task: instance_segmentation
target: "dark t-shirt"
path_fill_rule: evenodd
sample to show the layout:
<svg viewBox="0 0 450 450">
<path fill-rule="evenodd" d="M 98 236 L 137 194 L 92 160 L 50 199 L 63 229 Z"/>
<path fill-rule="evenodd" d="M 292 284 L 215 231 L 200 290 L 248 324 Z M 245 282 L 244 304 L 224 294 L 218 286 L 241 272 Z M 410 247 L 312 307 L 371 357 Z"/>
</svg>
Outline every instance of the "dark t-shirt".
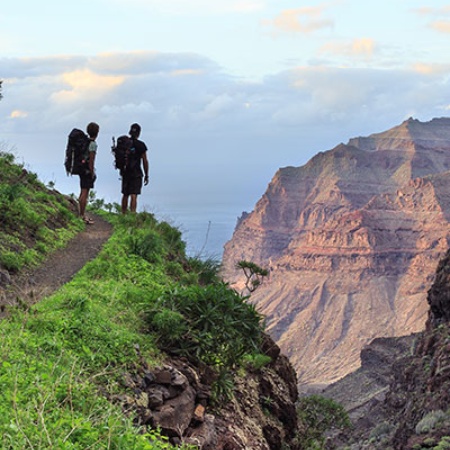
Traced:
<svg viewBox="0 0 450 450">
<path fill-rule="evenodd" d="M 147 152 L 147 148 L 145 143 L 137 139 L 133 139 L 133 144 L 130 150 L 128 157 L 128 161 L 127 168 L 123 176 L 130 178 L 141 177 L 143 176 L 142 165 L 141 163 L 143 155 Z"/>
</svg>

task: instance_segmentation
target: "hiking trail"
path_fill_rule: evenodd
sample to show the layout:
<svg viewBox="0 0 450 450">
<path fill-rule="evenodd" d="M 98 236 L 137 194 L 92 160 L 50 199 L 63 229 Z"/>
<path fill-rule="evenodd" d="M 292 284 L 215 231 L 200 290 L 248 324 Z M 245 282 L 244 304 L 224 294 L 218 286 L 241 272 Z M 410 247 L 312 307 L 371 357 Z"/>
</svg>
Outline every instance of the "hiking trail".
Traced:
<svg viewBox="0 0 450 450">
<path fill-rule="evenodd" d="M 18 303 L 31 305 L 52 294 L 71 279 L 85 264 L 95 258 L 111 235 L 114 227 L 100 216 L 91 214 L 95 224 L 86 225 L 85 229 L 74 236 L 64 248 L 59 249 L 52 253 L 36 268 L 20 270 L 17 274 L 11 274 L 11 282 L 4 287 L 4 293 L 0 285 L 0 302 L 2 311 L 8 306 L 18 305 Z"/>
</svg>

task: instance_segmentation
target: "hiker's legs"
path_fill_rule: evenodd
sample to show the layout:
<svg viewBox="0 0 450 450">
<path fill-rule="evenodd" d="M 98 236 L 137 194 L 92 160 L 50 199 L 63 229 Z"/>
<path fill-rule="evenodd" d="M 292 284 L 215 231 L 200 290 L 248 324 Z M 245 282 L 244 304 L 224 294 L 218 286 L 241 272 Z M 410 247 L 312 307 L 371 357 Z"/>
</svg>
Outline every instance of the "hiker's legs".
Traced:
<svg viewBox="0 0 450 450">
<path fill-rule="evenodd" d="M 128 198 L 129 196 L 124 194 L 122 197 L 121 208 L 122 214 L 126 214 L 126 213 L 128 209 Z"/>
<path fill-rule="evenodd" d="M 80 215 L 84 220 L 85 216 L 85 211 L 86 209 L 89 192 L 89 188 L 81 188 L 81 190 L 79 200 L 79 211 Z"/>
<path fill-rule="evenodd" d="M 79 208 L 79 212 L 81 217 L 86 221 L 85 213 L 88 201 L 89 196 L 89 192 L 94 186 L 94 179 L 90 173 L 80 175 L 80 185 Z"/>
<path fill-rule="evenodd" d="M 135 213 L 137 208 L 137 194 L 131 194 L 130 207 L 130 211 L 133 213 Z"/>
</svg>

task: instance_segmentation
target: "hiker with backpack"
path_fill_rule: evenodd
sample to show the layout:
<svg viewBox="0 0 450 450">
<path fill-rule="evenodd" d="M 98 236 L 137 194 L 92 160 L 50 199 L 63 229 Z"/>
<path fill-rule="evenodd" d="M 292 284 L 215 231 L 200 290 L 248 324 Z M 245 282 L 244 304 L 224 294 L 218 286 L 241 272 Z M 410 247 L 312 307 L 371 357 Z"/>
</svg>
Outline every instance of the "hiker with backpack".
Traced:
<svg viewBox="0 0 450 450">
<path fill-rule="evenodd" d="M 89 138 L 89 143 L 86 156 L 87 166 L 85 172 L 80 174 L 80 186 L 79 209 L 80 215 L 86 224 L 90 225 L 94 223 L 92 219 L 86 216 L 85 213 L 89 195 L 89 191 L 93 188 L 96 179 L 95 168 L 95 159 L 98 146 L 97 145 L 96 141 L 99 131 L 99 125 L 94 122 L 88 123 L 88 125 L 86 130 Z"/>
<path fill-rule="evenodd" d="M 142 186 L 148 184 L 149 178 L 149 165 L 147 157 L 147 147 L 145 143 L 139 139 L 141 128 L 139 124 L 135 123 L 130 126 L 129 136 L 122 136 L 117 139 L 117 145 L 113 144 L 113 151 L 115 158 L 115 167 L 120 170 L 122 181 L 121 191 L 122 195 L 121 208 L 122 214 L 126 214 L 128 209 L 135 214 L 137 207 L 137 196 L 141 194 Z"/>
<path fill-rule="evenodd" d="M 92 122 L 87 125 L 87 135 L 81 130 L 75 128 L 69 133 L 64 165 L 68 175 L 79 175 L 80 179 L 79 214 L 86 224 L 90 225 L 94 223 L 92 219 L 87 217 L 85 213 L 89 195 L 89 191 L 94 187 L 94 183 L 96 179 L 95 168 L 95 160 L 97 149 L 96 139 L 99 132 L 99 124 Z"/>
</svg>

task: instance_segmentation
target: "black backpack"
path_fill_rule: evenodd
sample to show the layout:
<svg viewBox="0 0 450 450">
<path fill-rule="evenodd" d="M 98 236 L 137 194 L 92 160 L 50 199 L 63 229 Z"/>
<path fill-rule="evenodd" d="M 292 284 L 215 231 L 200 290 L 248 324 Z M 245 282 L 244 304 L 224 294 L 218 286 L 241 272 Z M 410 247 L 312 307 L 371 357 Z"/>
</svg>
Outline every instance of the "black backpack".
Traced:
<svg viewBox="0 0 450 450">
<path fill-rule="evenodd" d="M 70 133 L 68 137 L 67 147 L 66 148 L 65 163 L 64 163 L 67 175 L 79 175 L 86 174 L 89 169 L 88 161 L 89 159 L 89 149 L 90 139 L 84 132 L 76 128 L 74 128 Z"/>
<path fill-rule="evenodd" d="M 114 156 L 114 162 L 115 168 L 121 171 L 121 173 L 126 171 L 129 164 L 129 159 L 130 151 L 133 145 L 133 141 L 128 135 L 124 135 L 117 138 L 117 145 L 115 142 L 114 137 L 113 139 L 112 152 Z"/>
</svg>

